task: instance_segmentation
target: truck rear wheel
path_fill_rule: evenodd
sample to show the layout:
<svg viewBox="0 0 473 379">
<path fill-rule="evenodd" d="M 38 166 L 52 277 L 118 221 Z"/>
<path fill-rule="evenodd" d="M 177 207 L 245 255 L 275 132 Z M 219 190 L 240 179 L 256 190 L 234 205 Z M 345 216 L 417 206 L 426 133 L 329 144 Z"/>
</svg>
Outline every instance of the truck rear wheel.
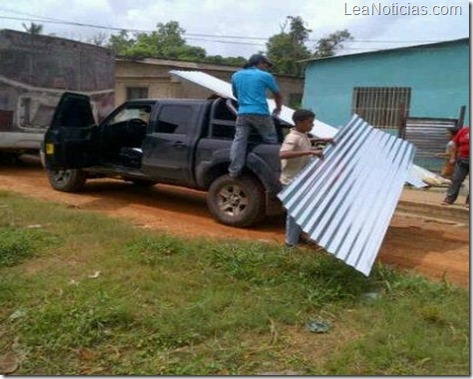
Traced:
<svg viewBox="0 0 473 379">
<path fill-rule="evenodd" d="M 50 183 L 53 188 L 59 191 L 66 192 L 75 192 L 79 191 L 84 187 L 87 177 L 86 173 L 79 169 L 69 169 L 67 170 L 47 170 L 47 175 Z"/>
<path fill-rule="evenodd" d="M 223 224 L 238 227 L 244 227 L 252 225 L 262 220 L 265 214 L 264 194 L 260 184 L 255 179 L 248 177 L 233 178 L 228 175 L 224 175 L 215 180 L 210 187 L 207 196 L 207 203 L 209 210 L 213 217 Z"/>
</svg>

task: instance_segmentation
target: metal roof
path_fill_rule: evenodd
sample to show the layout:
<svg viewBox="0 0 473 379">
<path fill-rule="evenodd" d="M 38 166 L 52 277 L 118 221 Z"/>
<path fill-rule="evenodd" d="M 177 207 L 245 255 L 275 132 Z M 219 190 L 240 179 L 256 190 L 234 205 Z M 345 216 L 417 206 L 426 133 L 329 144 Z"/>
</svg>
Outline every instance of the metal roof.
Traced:
<svg viewBox="0 0 473 379">
<path fill-rule="evenodd" d="M 315 159 L 305 167 L 299 175 L 278 195 L 288 212 L 309 236 L 327 251 L 368 276 L 379 250 L 407 178 L 409 168 L 413 160 L 415 148 L 412 144 L 373 127 L 355 115 L 347 125 L 334 136 L 335 144 L 327 147 L 324 152 L 324 160 Z"/>
<path fill-rule="evenodd" d="M 209 70 L 225 72 L 230 74 L 236 71 L 241 67 L 219 64 L 215 64 L 202 62 L 196 62 L 177 60 L 168 59 L 150 58 L 135 58 L 117 57 L 116 60 L 118 62 L 145 64 L 157 66 L 169 66 L 187 70 Z"/>
<path fill-rule="evenodd" d="M 197 71 L 171 70 L 170 74 L 182 79 L 192 82 L 210 90 L 223 97 L 228 98 L 235 99 L 232 92 L 231 84 L 225 81 L 203 72 Z M 416 165 L 412 165 L 409 171 L 406 181 L 416 187 L 426 187 L 425 181 L 430 185 L 438 185 L 445 184 L 445 179 L 436 174 Z M 321 138 L 331 138 L 337 133 L 339 129 L 315 119 L 312 133 Z M 279 118 L 289 124 L 293 125 L 292 116 L 294 110 L 283 105 Z M 268 104 L 271 110 L 275 107 L 275 103 L 273 99 L 268 99 Z"/>
<path fill-rule="evenodd" d="M 370 55 L 377 54 L 381 54 L 395 52 L 413 51 L 417 50 L 442 47 L 446 45 L 459 43 L 466 42 L 469 46 L 469 37 L 466 37 L 458 39 L 426 43 L 427 44 L 423 44 L 411 45 L 393 48 L 372 50 L 355 53 L 342 54 L 324 57 L 318 58 L 311 58 L 303 60 L 297 62 L 317 62 L 330 61 L 336 59 L 347 58 Z"/>
</svg>

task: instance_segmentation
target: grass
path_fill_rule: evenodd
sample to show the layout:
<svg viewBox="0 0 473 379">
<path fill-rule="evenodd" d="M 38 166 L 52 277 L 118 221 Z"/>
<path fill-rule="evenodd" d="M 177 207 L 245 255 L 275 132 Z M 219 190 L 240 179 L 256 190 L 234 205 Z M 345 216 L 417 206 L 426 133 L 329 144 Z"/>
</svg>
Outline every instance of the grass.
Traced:
<svg viewBox="0 0 473 379">
<path fill-rule="evenodd" d="M 0 191 L 0 370 L 7 356 L 16 363 L 14 373 L 20 375 L 251 375 L 266 373 L 304 375 L 469 375 L 469 293 L 448 283 L 433 283 L 419 276 L 398 274 L 390 268 L 377 264 L 369 279 L 328 254 L 310 251 L 288 252 L 279 246 L 262 243 L 197 239 L 189 240 L 136 228 L 125 222 L 50 203 L 35 201 Z M 306 326 L 312 319 L 326 322 L 331 326 L 327 333 L 311 333 Z"/>
</svg>

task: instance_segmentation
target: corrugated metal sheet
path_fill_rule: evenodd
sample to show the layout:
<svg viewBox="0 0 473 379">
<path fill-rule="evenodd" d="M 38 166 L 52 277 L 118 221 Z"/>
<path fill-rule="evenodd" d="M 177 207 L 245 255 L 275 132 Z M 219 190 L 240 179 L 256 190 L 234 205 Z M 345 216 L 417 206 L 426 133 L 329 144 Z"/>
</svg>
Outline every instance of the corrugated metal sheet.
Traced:
<svg viewBox="0 0 473 379">
<path fill-rule="evenodd" d="M 457 119 L 435 118 L 429 118 L 411 117 L 406 119 L 405 127 L 402 130 L 402 137 L 416 146 L 416 154 L 414 160 L 415 163 L 435 172 L 440 172 L 445 162 L 445 158 L 439 157 L 435 157 L 437 153 L 445 152 L 446 146 L 449 140 L 448 135 L 448 128 L 457 126 Z"/>
<path fill-rule="evenodd" d="M 199 71 L 192 71 L 170 70 L 170 74 L 197 84 L 202 86 L 223 97 L 236 100 L 232 93 L 231 84 L 213 76 Z M 314 129 L 317 133 L 317 136 L 321 138 L 331 138 L 338 130 L 338 129 L 322 122 L 317 119 L 314 124 Z M 283 105 L 279 118 L 289 124 L 293 125 L 292 116 L 294 110 Z M 268 105 L 270 110 L 275 109 L 275 102 L 271 99 L 267 99 Z"/>
<path fill-rule="evenodd" d="M 199 71 L 170 70 L 170 74 L 182 79 L 195 83 L 210 90 L 223 97 L 235 99 L 232 93 L 231 84 L 206 73 Z M 431 185 L 441 184 L 445 183 L 445 179 L 416 165 L 412 165 L 406 181 L 411 184 L 417 187 L 425 187 L 424 179 Z M 314 123 L 313 133 L 320 138 L 332 138 L 339 130 L 339 129 L 324 123 L 316 119 Z M 279 118 L 289 124 L 293 124 L 292 117 L 294 110 L 283 105 Z M 274 100 L 267 99 L 270 109 L 273 109 L 275 105 Z"/>
<path fill-rule="evenodd" d="M 373 127 L 355 115 L 350 122 L 335 135 L 335 144 L 326 147 L 324 160 L 314 159 L 279 195 L 287 211 L 310 237 L 329 252 L 364 274 L 369 275 L 402 191 L 404 183 L 407 179 L 415 148 L 408 142 L 390 135 Z"/>
<path fill-rule="evenodd" d="M 231 84 L 213 76 L 203 72 L 199 71 L 170 70 L 169 72 L 170 74 L 189 81 L 197 84 L 212 91 L 221 96 L 226 98 L 230 98 L 236 100 L 232 93 Z"/>
</svg>

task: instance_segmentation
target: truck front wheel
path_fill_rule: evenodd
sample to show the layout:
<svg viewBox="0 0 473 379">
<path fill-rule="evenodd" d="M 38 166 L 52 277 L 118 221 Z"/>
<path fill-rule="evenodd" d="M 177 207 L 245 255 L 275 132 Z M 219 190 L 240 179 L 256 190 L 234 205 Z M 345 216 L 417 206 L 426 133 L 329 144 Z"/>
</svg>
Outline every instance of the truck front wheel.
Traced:
<svg viewBox="0 0 473 379">
<path fill-rule="evenodd" d="M 244 227 L 252 225 L 262 220 L 265 214 L 264 193 L 260 184 L 253 178 L 244 176 L 237 178 L 233 178 L 228 175 L 224 175 L 215 180 L 210 187 L 207 196 L 207 203 L 209 210 L 213 217 L 223 224 L 238 227 Z"/>
<path fill-rule="evenodd" d="M 79 191 L 84 187 L 87 177 L 86 173 L 81 170 L 77 169 L 70 169 L 66 170 L 47 170 L 48 179 L 50 183 L 53 188 L 59 191 L 66 192 L 75 192 Z"/>
</svg>

